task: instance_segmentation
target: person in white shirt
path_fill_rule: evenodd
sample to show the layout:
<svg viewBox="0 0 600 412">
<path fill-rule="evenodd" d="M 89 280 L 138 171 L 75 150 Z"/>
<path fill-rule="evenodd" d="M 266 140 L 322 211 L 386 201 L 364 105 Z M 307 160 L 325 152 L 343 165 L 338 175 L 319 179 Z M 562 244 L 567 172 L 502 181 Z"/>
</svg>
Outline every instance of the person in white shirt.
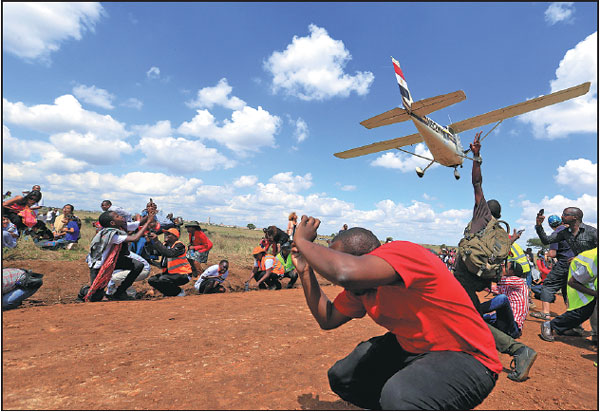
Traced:
<svg viewBox="0 0 600 412">
<path fill-rule="evenodd" d="M 116 290 L 126 278 L 130 271 L 131 270 L 117 269 L 113 271 L 112 277 L 107 286 L 106 291 L 106 295 L 109 296 L 114 294 Z M 144 267 L 141 273 L 135 278 L 134 282 L 138 282 L 144 280 L 149 276 L 151 268 L 149 263 L 143 258 L 135 253 L 130 251 L 129 256 L 131 258 L 142 263 Z M 136 291 L 134 287 L 129 287 L 125 292 L 131 297 L 135 297 Z"/>
<path fill-rule="evenodd" d="M 229 264 L 227 260 L 221 260 L 218 265 L 214 265 L 209 267 L 203 272 L 195 283 L 194 287 L 200 294 L 215 293 L 223 293 L 226 291 L 224 286 L 222 285 L 228 275 L 228 270 Z"/>
</svg>

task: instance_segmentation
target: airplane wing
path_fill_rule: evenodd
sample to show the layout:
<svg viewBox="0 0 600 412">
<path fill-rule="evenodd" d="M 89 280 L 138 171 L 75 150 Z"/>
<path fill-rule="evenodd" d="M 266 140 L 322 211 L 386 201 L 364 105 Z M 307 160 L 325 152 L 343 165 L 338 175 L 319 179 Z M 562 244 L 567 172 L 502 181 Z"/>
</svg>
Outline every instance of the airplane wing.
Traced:
<svg viewBox="0 0 600 412">
<path fill-rule="evenodd" d="M 561 90 L 548 95 L 543 96 L 493 111 L 468 119 L 454 123 L 448 126 L 454 133 L 458 133 L 519 115 L 574 98 L 585 94 L 589 91 L 590 85 L 590 81 L 570 88 Z"/>
<path fill-rule="evenodd" d="M 412 103 L 412 111 L 421 116 L 423 116 L 466 99 L 464 92 L 459 90 L 455 92 L 430 98 L 425 99 Z M 382 126 L 409 120 L 410 116 L 406 110 L 398 107 L 359 123 L 369 129 Z"/>
<path fill-rule="evenodd" d="M 336 157 L 346 159 L 387 150 L 422 142 L 423 140 L 420 134 L 415 134 L 374 143 L 334 154 Z"/>
</svg>

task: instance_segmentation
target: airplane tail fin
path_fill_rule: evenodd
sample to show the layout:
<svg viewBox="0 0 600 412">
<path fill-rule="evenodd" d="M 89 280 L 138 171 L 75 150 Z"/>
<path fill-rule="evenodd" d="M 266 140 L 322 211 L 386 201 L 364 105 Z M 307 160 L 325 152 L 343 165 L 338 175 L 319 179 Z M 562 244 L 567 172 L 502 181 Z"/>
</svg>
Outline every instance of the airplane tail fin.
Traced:
<svg viewBox="0 0 600 412">
<path fill-rule="evenodd" d="M 399 62 L 392 57 L 392 61 L 394 69 L 399 86 L 403 104 L 404 108 L 410 113 L 413 101 L 405 79 L 402 71 L 400 67 Z"/>
</svg>

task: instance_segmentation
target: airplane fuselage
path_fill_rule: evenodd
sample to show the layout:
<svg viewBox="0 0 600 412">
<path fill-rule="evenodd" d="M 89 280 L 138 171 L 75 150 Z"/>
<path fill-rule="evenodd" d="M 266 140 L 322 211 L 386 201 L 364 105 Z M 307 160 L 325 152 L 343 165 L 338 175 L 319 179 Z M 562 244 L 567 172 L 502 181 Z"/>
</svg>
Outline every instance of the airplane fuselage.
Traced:
<svg viewBox="0 0 600 412">
<path fill-rule="evenodd" d="M 411 111 L 410 115 L 412 120 L 431 153 L 436 162 L 449 167 L 455 167 L 461 165 L 464 159 L 462 156 L 463 150 L 459 137 L 447 129 L 426 116 L 419 116 Z"/>
</svg>

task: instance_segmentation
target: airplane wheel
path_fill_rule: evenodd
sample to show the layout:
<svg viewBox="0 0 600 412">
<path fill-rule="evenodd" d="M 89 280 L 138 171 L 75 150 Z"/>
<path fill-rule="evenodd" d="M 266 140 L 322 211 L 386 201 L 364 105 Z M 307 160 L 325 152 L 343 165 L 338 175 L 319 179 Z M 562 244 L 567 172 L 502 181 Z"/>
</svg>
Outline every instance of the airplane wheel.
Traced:
<svg viewBox="0 0 600 412">
<path fill-rule="evenodd" d="M 416 172 L 419 178 L 422 178 L 424 175 L 424 171 L 419 167 L 417 167 L 416 170 Z"/>
<path fill-rule="evenodd" d="M 460 179 L 460 175 L 458 171 L 455 168 L 454 175 L 455 179 L 458 180 Z"/>
</svg>

